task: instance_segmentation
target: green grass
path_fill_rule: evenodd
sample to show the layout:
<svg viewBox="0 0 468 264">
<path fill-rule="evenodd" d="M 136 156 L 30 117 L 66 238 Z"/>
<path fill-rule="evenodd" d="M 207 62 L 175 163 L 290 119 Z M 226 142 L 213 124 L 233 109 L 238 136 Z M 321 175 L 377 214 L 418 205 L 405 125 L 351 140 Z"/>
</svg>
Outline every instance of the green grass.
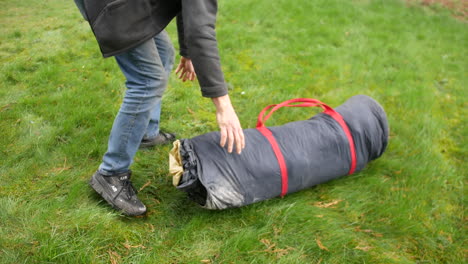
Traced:
<svg viewBox="0 0 468 264">
<path fill-rule="evenodd" d="M 72 1 L 48 0 L 1 0 L 0 25 L 0 263 L 463 263 L 467 257 L 467 236 L 464 191 L 467 173 L 467 129 L 468 25 L 452 17 L 448 11 L 405 4 L 399 1 L 343 0 L 275 0 L 220 0 L 217 34 L 224 72 L 231 88 L 230 94 L 244 128 L 254 128 L 258 112 L 266 105 L 297 97 L 313 97 L 337 106 L 354 94 L 366 94 L 378 100 L 386 109 L 391 129 L 391 139 L 386 153 L 360 173 L 290 195 L 241 208 L 222 211 L 207 211 L 198 207 L 172 186 L 168 171 L 168 146 L 138 153 L 133 168 L 136 188 L 150 182 L 138 195 L 150 209 L 147 218 L 131 218 L 120 215 L 103 202 L 87 185 L 87 181 L 99 164 L 106 147 L 108 134 L 125 89 L 123 77 L 113 59 L 102 59 L 89 27 L 81 18 Z M 181 83 L 173 76 L 165 96 L 162 119 L 164 129 L 177 132 L 180 137 L 187 138 L 218 129 L 210 100 L 201 97 L 197 83 Z M 279 111 L 267 124 L 276 125 L 308 117 L 318 110 L 288 109 Z M 315 203 L 339 201 L 334 207 L 321 208 Z M 167 28 L 177 46 L 174 23 Z"/>
</svg>

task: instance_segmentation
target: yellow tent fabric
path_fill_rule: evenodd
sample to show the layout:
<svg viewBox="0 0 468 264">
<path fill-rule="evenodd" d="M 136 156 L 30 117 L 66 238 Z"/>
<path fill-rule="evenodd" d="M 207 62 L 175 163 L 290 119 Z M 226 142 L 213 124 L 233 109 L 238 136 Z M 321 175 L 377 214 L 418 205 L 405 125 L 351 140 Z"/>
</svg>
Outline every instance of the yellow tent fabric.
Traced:
<svg viewBox="0 0 468 264">
<path fill-rule="evenodd" d="M 173 142 L 173 147 L 171 150 L 169 154 L 169 171 L 170 173 L 173 177 L 173 185 L 177 187 L 181 179 L 182 175 L 184 171 L 183 169 L 182 158 L 181 158 L 179 150 L 180 146 L 180 142 L 181 141 L 177 140 Z"/>
</svg>

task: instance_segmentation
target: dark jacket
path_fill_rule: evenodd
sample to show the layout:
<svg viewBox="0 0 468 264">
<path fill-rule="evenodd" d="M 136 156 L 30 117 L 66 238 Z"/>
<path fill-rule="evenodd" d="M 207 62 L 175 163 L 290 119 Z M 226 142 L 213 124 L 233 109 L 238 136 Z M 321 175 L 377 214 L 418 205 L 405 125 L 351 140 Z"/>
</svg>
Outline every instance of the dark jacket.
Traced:
<svg viewBox="0 0 468 264">
<path fill-rule="evenodd" d="M 227 94 L 226 86 L 221 68 L 215 32 L 215 26 L 217 10 L 217 0 L 75 0 L 82 13 L 89 22 L 104 57 L 116 55 L 135 47 L 153 37 L 164 29 L 173 18 L 177 16 L 177 22 L 180 50 L 182 56 L 191 58 L 202 90 L 202 95 L 206 97 L 217 97 Z"/>
</svg>

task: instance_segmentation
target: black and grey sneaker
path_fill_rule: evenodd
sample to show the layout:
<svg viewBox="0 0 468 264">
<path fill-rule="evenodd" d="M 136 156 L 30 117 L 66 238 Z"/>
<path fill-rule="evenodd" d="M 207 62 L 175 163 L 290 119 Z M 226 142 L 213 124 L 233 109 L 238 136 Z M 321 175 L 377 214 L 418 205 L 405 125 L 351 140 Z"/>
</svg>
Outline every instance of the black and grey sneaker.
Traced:
<svg viewBox="0 0 468 264">
<path fill-rule="evenodd" d="M 130 180 L 131 175 L 131 171 L 128 172 L 110 176 L 106 176 L 96 171 L 89 182 L 90 186 L 99 194 L 111 205 L 116 209 L 122 211 L 125 215 L 134 216 L 141 215 L 146 213 L 146 206 L 136 197 L 136 191 Z"/>
<path fill-rule="evenodd" d="M 176 139 L 176 135 L 172 133 L 169 133 L 160 131 L 158 135 L 153 139 L 147 140 L 149 139 L 143 139 L 140 144 L 139 148 L 149 148 L 158 145 L 162 145 L 171 143 Z"/>
</svg>

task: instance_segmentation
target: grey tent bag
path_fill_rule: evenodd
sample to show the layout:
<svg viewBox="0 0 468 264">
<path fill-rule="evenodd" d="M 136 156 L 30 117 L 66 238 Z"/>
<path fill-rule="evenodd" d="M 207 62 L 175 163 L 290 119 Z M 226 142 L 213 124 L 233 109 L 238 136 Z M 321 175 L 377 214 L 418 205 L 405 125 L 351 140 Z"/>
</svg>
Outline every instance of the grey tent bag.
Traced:
<svg viewBox="0 0 468 264">
<path fill-rule="evenodd" d="M 304 98 L 289 100 L 279 104 L 266 107 L 259 115 L 257 128 L 244 130 L 246 147 L 240 155 L 228 153 L 226 149 L 219 146 L 220 132 L 213 132 L 175 142 L 173 152 L 177 154 L 182 168 L 174 184 L 179 189 L 187 193 L 189 198 L 207 209 L 223 209 L 242 206 L 295 192 L 350 174 L 361 171 L 367 163 L 381 156 L 387 147 L 389 131 L 386 115 L 382 107 L 373 99 L 364 95 L 356 95 L 335 109 L 317 100 Z M 267 127 L 263 124 L 274 112 L 283 107 L 322 107 L 324 111 L 307 120 L 295 121 L 279 126 Z"/>
</svg>

